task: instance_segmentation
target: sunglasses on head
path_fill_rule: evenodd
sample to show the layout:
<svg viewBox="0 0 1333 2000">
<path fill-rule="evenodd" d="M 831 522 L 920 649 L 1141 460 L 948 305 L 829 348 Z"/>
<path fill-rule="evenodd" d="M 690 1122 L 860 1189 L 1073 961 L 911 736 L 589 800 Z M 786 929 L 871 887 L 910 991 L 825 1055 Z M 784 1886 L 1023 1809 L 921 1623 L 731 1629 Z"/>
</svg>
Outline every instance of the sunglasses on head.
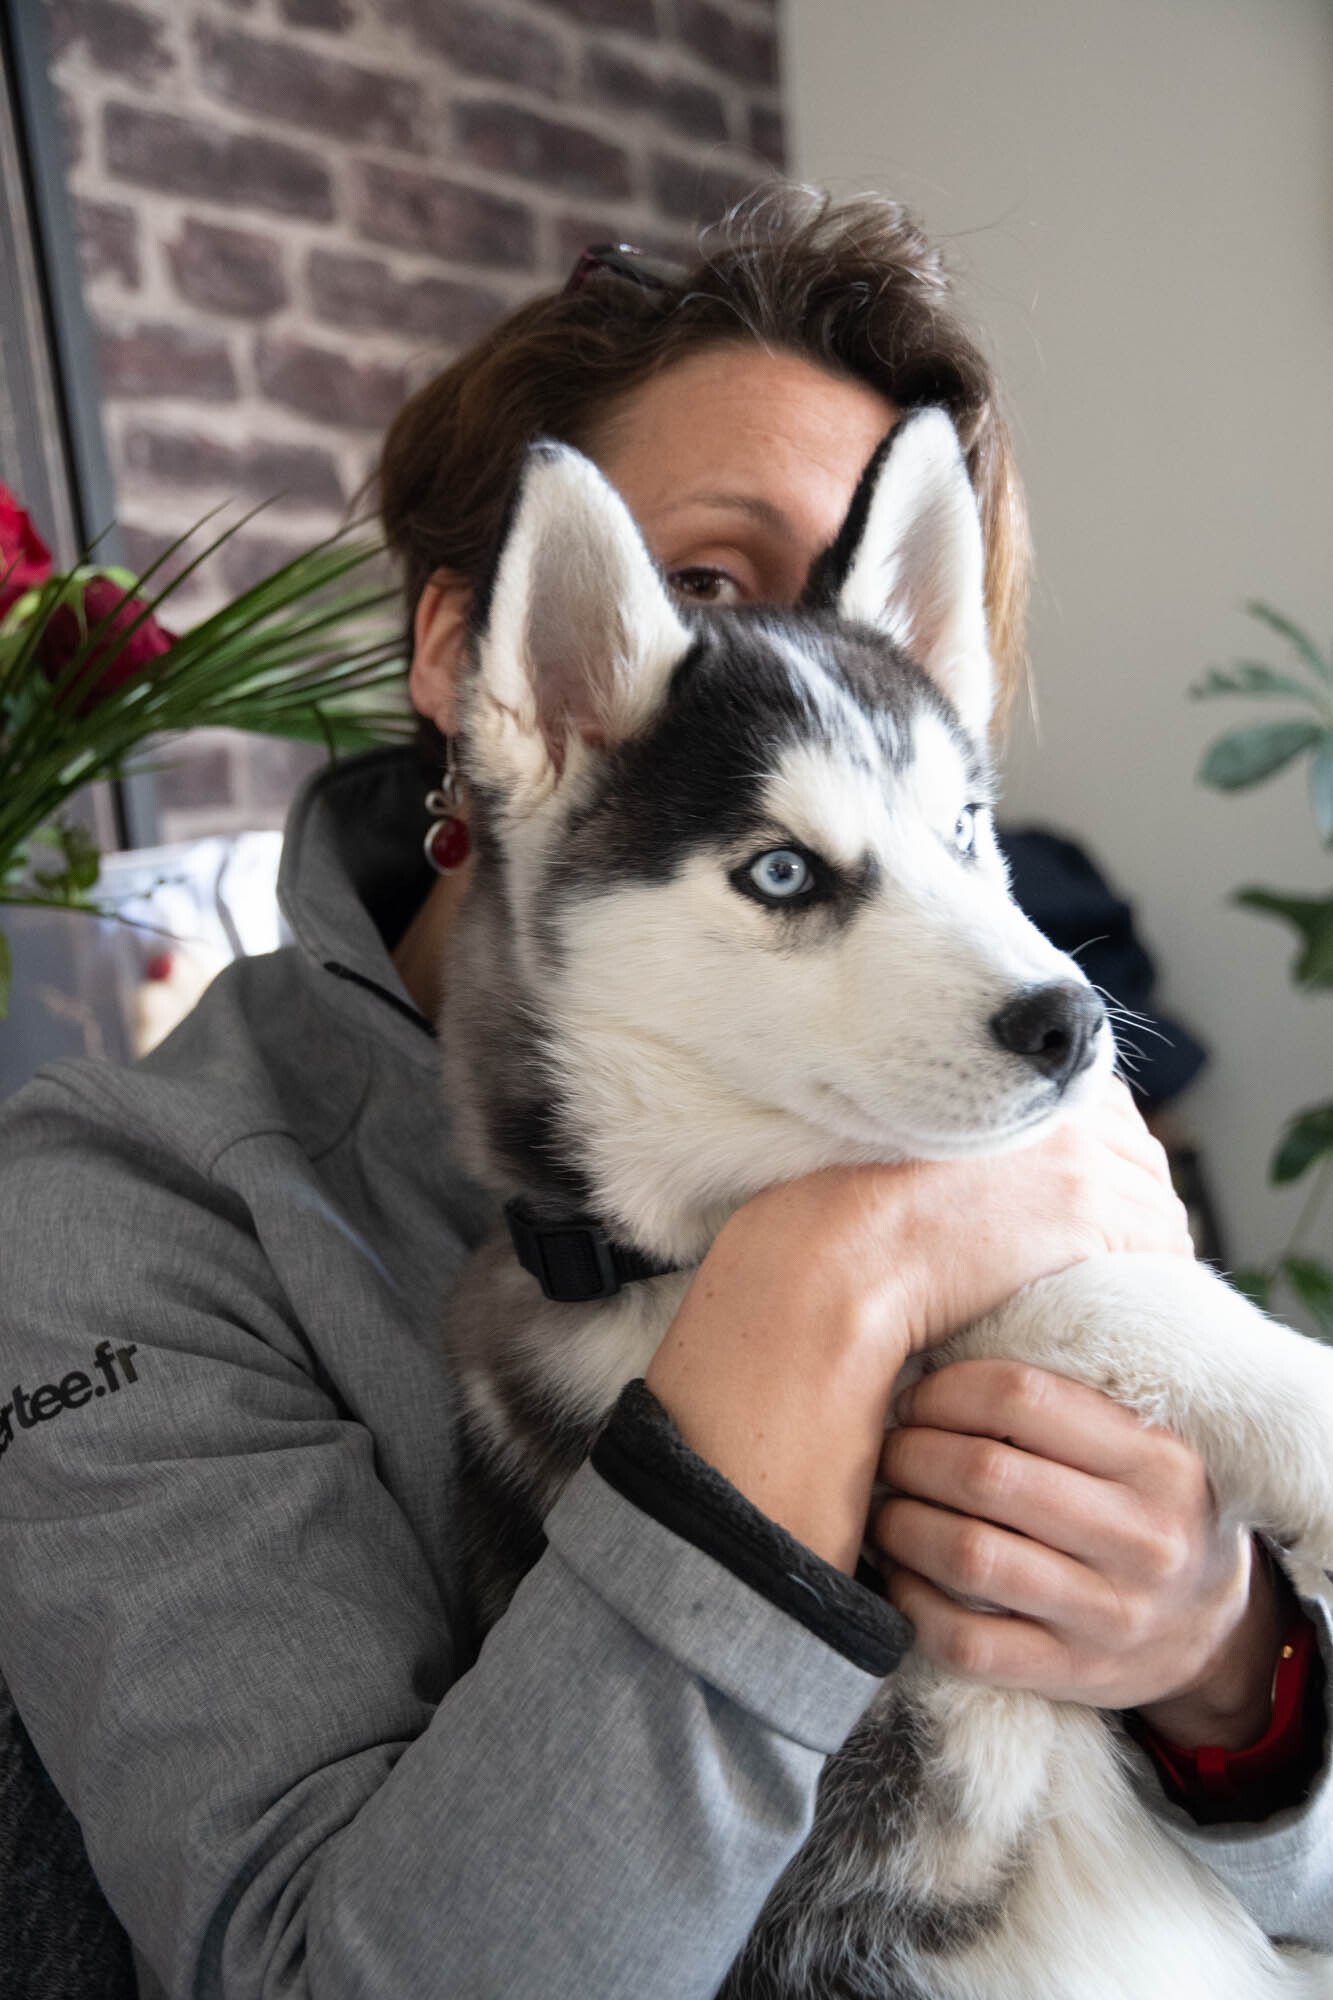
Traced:
<svg viewBox="0 0 1333 2000">
<path fill-rule="evenodd" d="M 649 291 L 672 289 L 673 279 L 666 272 L 674 267 L 654 267 L 637 247 L 625 242 L 587 246 L 580 254 L 563 288 L 565 294 L 577 293 L 592 279 L 600 275 L 608 275 Z"/>
</svg>

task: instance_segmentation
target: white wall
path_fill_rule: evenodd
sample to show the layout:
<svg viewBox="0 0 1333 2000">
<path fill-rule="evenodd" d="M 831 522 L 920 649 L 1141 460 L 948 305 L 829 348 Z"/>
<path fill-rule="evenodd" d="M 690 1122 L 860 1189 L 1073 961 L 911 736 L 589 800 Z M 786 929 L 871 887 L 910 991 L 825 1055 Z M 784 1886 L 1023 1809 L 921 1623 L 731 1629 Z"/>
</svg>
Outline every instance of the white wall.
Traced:
<svg viewBox="0 0 1333 2000">
<path fill-rule="evenodd" d="M 1283 1114 L 1333 1093 L 1333 998 L 1296 997 L 1287 983 L 1288 929 L 1225 906 L 1226 892 L 1245 880 L 1320 891 L 1330 885 L 1300 784 L 1291 773 L 1256 792 L 1226 799 L 1193 783 L 1201 748 L 1220 730 L 1288 711 L 1235 701 L 1189 702 L 1187 685 L 1208 663 L 1281 654 L 1240 610 L 1247 596 L 1265 596 L 1326 640 L 1333 624 L 1333 8 L 1319 0 L 784 0 L 794 173 L 846 192 L 872 186 L 904 197 L 949 252 L 1006 383 L 1034 519 L 1039 571 L 1032 636 L 1041 718 L 1039 745 L 1020 728 L 1009 759 L 1007 816 L 1076 830 L 1136 909 L 1162 972 L 1160 995 L 1213 1047 L 1215 1062 L 1182 1108 L 1206 1147 L 1234 1257 L 1256 1259 L 1280 1247 L 1302 1195 L 1267 1190 L 1264 1165 Z M 1324 1219 L 1322 1250 L 1333 1253 L 1333 1218 Z"/>
</svg>

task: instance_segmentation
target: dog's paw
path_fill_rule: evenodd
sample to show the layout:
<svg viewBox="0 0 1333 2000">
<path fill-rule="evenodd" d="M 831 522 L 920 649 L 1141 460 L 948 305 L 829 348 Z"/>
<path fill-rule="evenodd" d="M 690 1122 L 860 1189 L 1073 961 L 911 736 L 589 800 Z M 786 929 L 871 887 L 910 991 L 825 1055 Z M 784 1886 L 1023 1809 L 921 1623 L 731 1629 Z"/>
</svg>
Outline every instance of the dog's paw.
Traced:
<svg viewBox="0 0 1333 2000">
<path fill-rule="evenodd" d="M 938 1351 L 939 1361 L 982 1356 L 1019 1359 L 1100 1389 L 1147 1421 L 1173 1429 L 1204 1458 L 1219 1504 L 1290 1551 L 1293 1579 L 1299 1565 L 1302 1594 L 1326 1594 L 1333 1563 L 1333 1351 L 1268 1318 L 1208 1268 L 1180 1257 L 1121 1255 L 1091 1259 L 1032 1286 Z"/>
</svg>

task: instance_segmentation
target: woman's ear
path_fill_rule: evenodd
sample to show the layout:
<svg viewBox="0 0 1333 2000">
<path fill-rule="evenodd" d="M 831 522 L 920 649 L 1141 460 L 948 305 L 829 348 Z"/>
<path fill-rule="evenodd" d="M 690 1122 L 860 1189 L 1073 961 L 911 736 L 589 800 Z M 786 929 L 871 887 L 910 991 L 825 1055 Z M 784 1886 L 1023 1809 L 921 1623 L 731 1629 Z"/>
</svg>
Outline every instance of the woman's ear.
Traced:
<svg viewBox="0 0 1333 2000">
<path fill-rule="evenodd" d="M 413 709 L 433 721 L 442 734 L 450 737 L 456 731 L 458 682 L 472 599 L 472 586 L 465 578 L 450 570 L 437 570 L 423 587 L 414 615 L 414 648 L 409 677 L 409 693 Z"/>
</svg>

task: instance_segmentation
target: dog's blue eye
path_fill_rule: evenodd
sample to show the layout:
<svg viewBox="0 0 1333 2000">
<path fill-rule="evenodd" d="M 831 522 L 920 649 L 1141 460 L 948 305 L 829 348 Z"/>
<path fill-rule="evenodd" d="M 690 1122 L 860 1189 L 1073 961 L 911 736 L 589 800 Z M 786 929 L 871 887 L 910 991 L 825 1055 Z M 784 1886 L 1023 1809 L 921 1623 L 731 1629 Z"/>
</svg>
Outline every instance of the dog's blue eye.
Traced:
<svg viewBox="0 0 1333 2000">
<path fill-rule="evenodd" d="M 749 879 L 763 896 L 774 901 L 788 901 L 799 896 L 812 885 L 813 877 L 809 864 L 800 853 L 792 849 L 780 849 L 761 854 L 749 867 Z"/>
<path fill-rule="evenodd" d="M 954 828 L 954 843 L 959 853 L 966 856 L 974 853 L 976 845 L 977 816 L 980 809 L 977 805 L 967 805 L 960 814 Z"/>
</svg>

